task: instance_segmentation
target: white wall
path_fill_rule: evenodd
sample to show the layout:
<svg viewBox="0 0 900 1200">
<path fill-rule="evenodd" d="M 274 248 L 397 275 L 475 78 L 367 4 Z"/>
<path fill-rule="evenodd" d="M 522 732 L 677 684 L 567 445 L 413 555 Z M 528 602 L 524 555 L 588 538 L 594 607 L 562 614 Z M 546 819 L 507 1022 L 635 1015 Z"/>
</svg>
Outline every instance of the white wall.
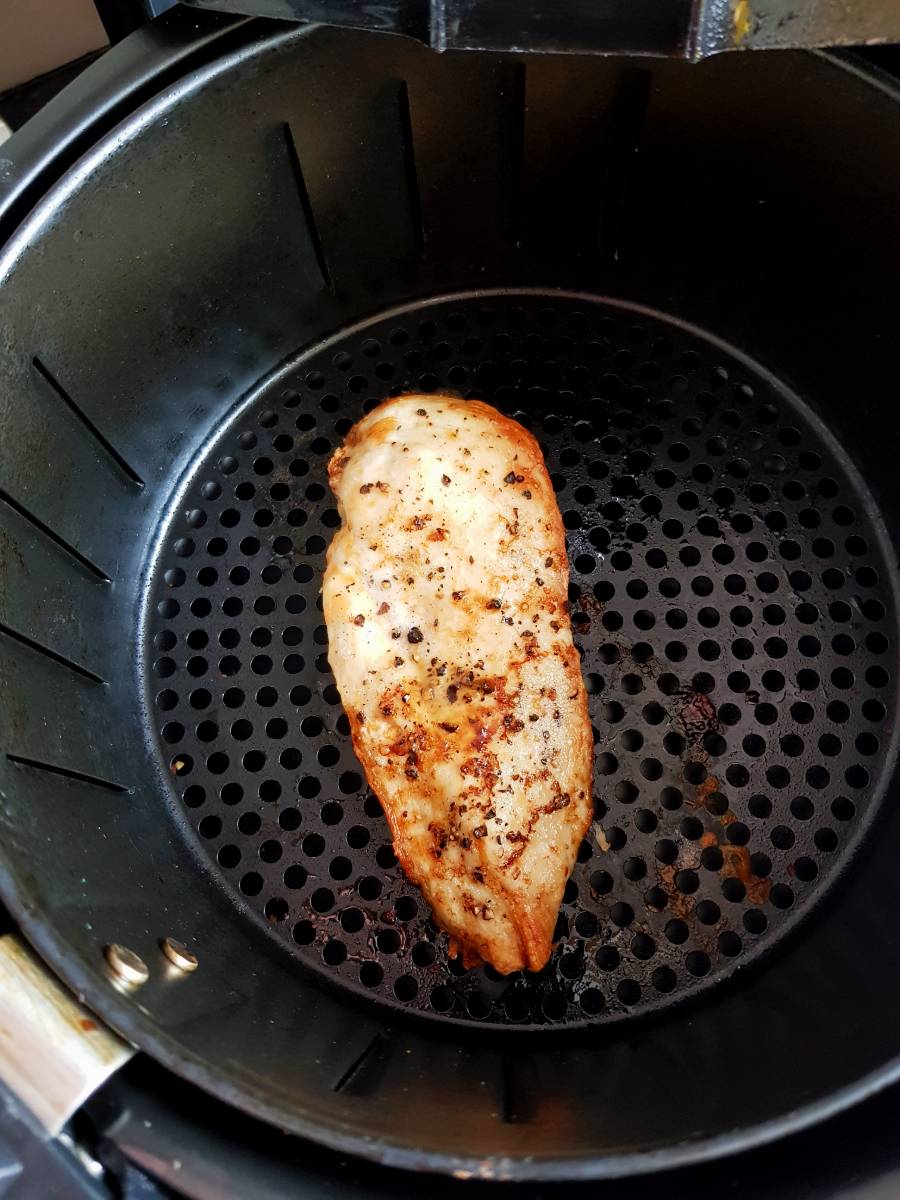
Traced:
<svg viewBox="0 0 900 1200">
<path fill-rule="evenodd" d="M 0 0 L 0 92 L 28 81 L 106 44 L 107 40 L 101 23 L 91 0 Z"/>
</svg>

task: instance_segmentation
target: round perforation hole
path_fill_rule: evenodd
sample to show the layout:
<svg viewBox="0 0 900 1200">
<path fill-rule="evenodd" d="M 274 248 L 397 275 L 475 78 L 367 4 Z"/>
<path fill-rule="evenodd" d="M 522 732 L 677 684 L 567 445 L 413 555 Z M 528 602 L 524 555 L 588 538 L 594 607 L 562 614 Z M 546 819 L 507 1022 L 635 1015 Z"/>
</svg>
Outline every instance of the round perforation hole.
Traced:
<svg viewBox="0 0 900 1200">
<path fill-rule="evenodd" d="M 469 1023 L 517 1026 L 612 1022 L 665 1005 L 709 986 L 767 949 L 831 881 L 862 830 L 884 767 L 887 721 L 894 706 L 895 613 L 871 507 L 833 445 L 788 394 L 719 347 L 647 315 L 636 321 L 610 304 L 526 295 L 492 300 L 459 297 L 375 322 L 306 355 L 204 450 L 172 512 L 151 577 L 145 655 L 155 733 L 166 772 L 204 851 L 223 881 L 306 966 L 398 1010 Z M 540 437 L 566 528 L 571 569 L 570 605 L 596 739 L 595 812 L 568 885 L 547 970 L 504 979 L 488 968 L 464 969 L 396 861 L 384 815 L 357 762 L 329 665 L 320 594 L 324 551 L 340 521 L 326 477 L 327 458 L 356 420 L 385 397 L 410 387 L 477 396 L 515 416 Z"/>
</svg>

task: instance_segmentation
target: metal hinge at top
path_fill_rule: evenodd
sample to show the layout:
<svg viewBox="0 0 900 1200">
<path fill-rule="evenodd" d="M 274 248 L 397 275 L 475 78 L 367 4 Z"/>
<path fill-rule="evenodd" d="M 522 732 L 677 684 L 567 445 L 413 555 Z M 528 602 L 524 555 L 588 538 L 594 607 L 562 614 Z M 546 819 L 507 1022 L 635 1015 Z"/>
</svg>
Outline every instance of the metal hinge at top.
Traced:
<svg viewBox="0 0 900 1200">
<path fill-rule="evenodd" d="M 896 0 L 383 0 L 379 3 L 361 4 L 356 0 L 188 0 L 192 7 L 401 34 L 418 39 L 440 52 L 456 49 L 541 53 L 629 54 L 678 57 L 695 61 L 729 50 L 829 47 L 900 41 L 900 2 Z M 143 0 L 151 12 L 163 11 L 173 0 Z"/>
</svg>

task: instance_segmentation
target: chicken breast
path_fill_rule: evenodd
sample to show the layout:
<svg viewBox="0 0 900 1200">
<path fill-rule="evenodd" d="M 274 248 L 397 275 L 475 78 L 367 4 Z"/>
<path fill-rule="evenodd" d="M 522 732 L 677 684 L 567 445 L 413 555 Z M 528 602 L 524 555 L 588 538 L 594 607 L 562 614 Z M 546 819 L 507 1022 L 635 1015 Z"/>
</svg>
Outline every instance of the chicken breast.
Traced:
<svg viewBox="0 0 900 1200">
<path fill-rule="evenodd" d="M 382 404 L 355 425 L 328 465 L 343 523 L 329 547 L 323 592 L 331 664 L 349 720 L 355 749 L 389 822 L 399 863 L 428 900 L 437 923 L 450 934 L 451 953 L 462 952 L 466 966 L 488 961 L 502 974 L 547 963 L 563 891 L 591 817 L 592 737 L 586 698 L 567 613 L 568 574 L 562 521 L 539 445 L 522 426 L 483 403 L 436 396 L 405 396 Z"/>
</svg>

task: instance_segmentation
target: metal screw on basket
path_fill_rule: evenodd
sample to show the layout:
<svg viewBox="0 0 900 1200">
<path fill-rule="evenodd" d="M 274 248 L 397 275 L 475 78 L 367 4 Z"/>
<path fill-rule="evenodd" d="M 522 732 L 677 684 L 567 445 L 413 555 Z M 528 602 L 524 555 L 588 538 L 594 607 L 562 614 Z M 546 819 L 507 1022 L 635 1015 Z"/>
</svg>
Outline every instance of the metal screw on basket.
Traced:
<svg viewBox="0 0 900 1200">
<path fill-rule="evenodd" d="M 139 987 L 146 983 L 149 977 L 149 969 L 143 959 L 128 947 L 117 943 L 111 943 L 104 948 L 104 955 L 108 966 L 116 982 L 131 987 Z"/>
<path fill-rule="evenodd" d="M 168 961 L 182 972 L 190 973 L 196 970 L 199 964 L 197 956 L 181 942 L 171 937 L 166 937 L 160 940 L 160 948 Z"/>
</svg>

